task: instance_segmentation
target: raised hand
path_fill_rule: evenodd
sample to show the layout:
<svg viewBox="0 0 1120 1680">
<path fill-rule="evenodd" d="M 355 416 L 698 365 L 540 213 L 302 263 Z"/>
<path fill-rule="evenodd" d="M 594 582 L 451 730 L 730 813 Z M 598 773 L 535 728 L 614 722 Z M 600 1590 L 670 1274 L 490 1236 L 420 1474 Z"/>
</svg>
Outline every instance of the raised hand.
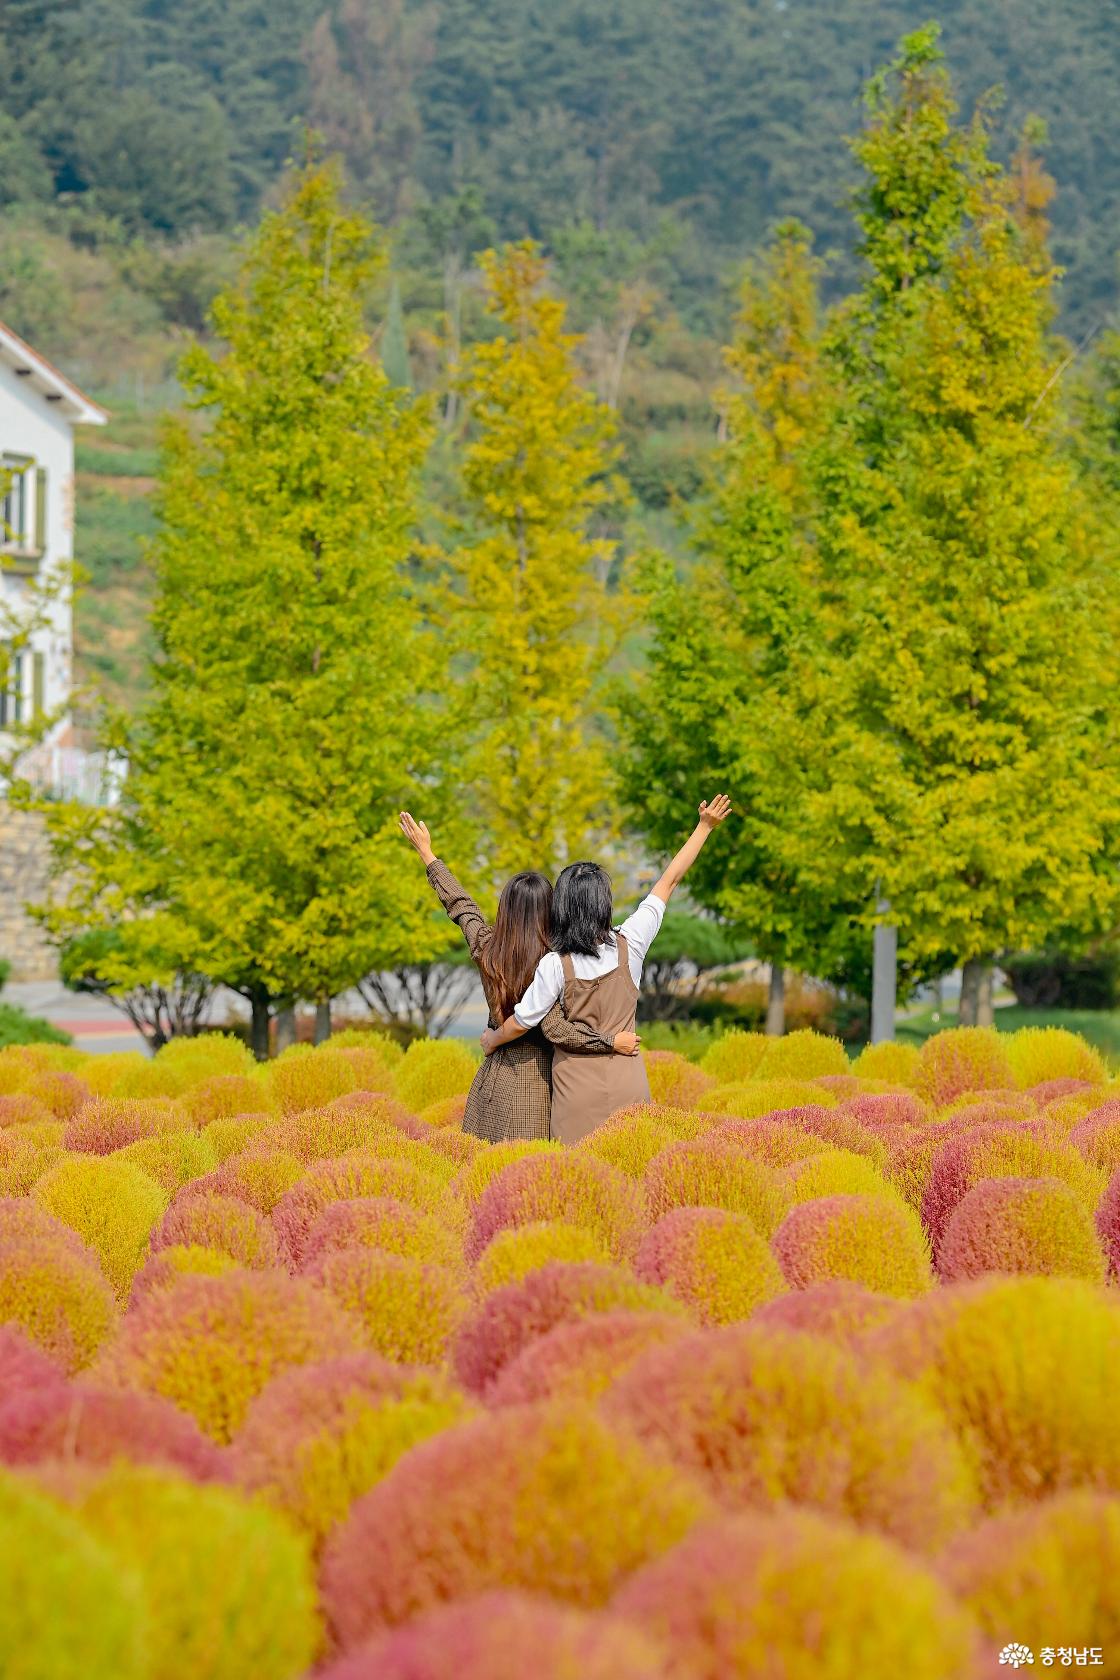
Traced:
<svg viewBox="0 0 1120 1680">
<path fill-rule="evenodd" d="M 699 808 L 699 821 L 710 830 L 718 826 L 724 821 L 731 811 L 731 802 L 727 794 L 720 794 L 710 802 L 702 802 Z"/>
<path fill-rule="evenodd" d="M 435 855 L 432 848 L 429 830 L 426 824 L 415 820 L 409 812 L 400 812 L 399 827 L 404 836 L 419 854 L 426 866 L 434 860 Z"/>
</svg>

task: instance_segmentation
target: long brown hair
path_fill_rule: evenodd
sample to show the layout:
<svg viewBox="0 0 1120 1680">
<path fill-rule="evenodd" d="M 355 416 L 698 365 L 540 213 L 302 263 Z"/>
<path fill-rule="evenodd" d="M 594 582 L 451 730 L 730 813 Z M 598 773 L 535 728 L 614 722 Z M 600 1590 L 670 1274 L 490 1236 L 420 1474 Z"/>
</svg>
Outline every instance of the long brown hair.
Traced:
<svg viewBox="0 0 1120 1680">
<path fill-rule="evenodd" d="M 508 1017 L 532 980 L 538 962 L 548 949 L 553 889 L 548 877 L 536 871 L 523 871 L 511 877 L 502 890 L 491 937 L 479 956 L 478 962 L 487 998 L 499 1022 Z"/>
</svg>

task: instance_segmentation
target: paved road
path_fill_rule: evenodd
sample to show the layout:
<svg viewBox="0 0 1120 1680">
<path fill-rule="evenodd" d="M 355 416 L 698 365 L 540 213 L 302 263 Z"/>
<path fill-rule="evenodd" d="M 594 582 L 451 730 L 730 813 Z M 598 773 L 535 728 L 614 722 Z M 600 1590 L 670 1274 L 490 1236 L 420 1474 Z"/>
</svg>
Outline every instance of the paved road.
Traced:
<svg viewBox="0 0 1120 1680">
<path fill-rule="evenodd" d="M 103 999 L 67 991 L 59 982 L 9 983 L 4 989 L 3 998 L 35 1015 L 44 1018 L 71 1035 L 77 1048 L 87 1052 L 130 1050 L 146 1051 L 145 1042 L 121 1012 Z M 486 1025 L 486 1009 L 480 985 L 476 987 L 447 1035 L 475 1040 Z M 246 1004 L 235 993 L 223 992 L 216 997 L 210 1013 L 211 1019 L 217 1021 L 246 1015 Z M 359 1016 L 365 1012 L 360 999 L 342 999 L 337 1006 L 339 1012 Z"/>
</svg>

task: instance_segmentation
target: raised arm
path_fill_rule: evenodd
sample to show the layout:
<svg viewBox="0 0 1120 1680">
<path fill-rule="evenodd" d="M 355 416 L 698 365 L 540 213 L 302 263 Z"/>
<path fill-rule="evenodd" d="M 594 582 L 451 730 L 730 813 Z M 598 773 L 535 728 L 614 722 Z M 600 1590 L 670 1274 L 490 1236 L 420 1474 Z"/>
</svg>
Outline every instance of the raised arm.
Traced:
<svg viewBox="0 0 1120 1680">
<path fill-rule="evenodd" d="M 691 835 L 672 860 L 650 891 L 667 905 L 673 893 L 697 858 L 712 831 L 724 821 L 730 812 L 731 804 L 728 796 L 721 794 L 709 803 L 704 801 L 699 808 L 699 820 Z"/>
<path fill-rule="evenodd" d="M 417 852 L 425 866 L 428 879 L 449 918 L 459 926 L 472 958 L 476 959 L 490 929 L 479 907 L 433 850 L 428 825 L 416 821 L 408 812 L 401 812 L 399 825 L 402 833 Z"/>
</svg>

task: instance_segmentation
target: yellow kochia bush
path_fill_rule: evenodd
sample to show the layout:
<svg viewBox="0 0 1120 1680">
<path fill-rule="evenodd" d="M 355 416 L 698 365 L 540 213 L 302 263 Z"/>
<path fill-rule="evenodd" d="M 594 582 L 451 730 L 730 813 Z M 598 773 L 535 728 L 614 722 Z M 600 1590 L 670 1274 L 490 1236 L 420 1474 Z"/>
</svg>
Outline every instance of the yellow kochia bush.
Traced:
<svg viewBox="0 0 1120 1680">
<path fill-rule="evenodd" d="M 0 1470 L 0 1569 L 4 1578 L 0 1598 L 0 1671 L 10 1680 L 152 1680 L 148 1662 L 148 1627 L 139 1573 L 98 1540 L 76 1516 L 21 1477 Z"/>
<path fill-rule="evenodd" d="M 122 1301 L 127 1300 L 134 1274 L 144 1262 L 152 1230 L 168 1205 L 169 1193 L 138 1166 L 117 1156 L 71 1155 L 61 1160 L 34 1185 L 33 1199 L 81 1236 L 99 1257 L 103 1270 Z"/>
<path fill-rule="evenodd" d="M 807 1080 L 829 1075 L 843 1075 L 849 1072 L 848 1058 L 840 1041 L 809 1029 L 801 1029 L 780 1037 L 769 1039 L 755 1070 L 757 1079 L 784 1079 Z"/>
<path fill-rule="evenodd" d="M 278 1371 L 359 1350 L 363 1344 L 362 1325 L 313 1284 L 278 1273 L 235 1270 L 219 1276 L 185 1275 L 170 1287 L 153 1290 L 124 1318 L 118 1335 L 96 1366 L 98 1381 L 159 1394 L 191 1414 L 207 1435 L 226 1443 L 239 1428 L 249 1404 Z"/>
<path fill-rule="evenodd" d="M 1107 1071 L 1099 1052 L 1078 1035 L 1063 1028 L 1050 1026 L 1020 1028 L 1006 1040 L 1006 1051 L 1016 1085 L 1027 1088 L 1057 1079 L 1075 1079 L 1102 1086 L 1107 1078 Z"/>
<path fill-rule="evenodd" d="M 521 1280 L 537 1269 L 554 1261 L 610 1264 L 610 1254 L 604 1240 L 591 1230 L 558 1220 L 535 1222 L 501 1231 L 490 1241 L 477 1262 L 474 1273 L 476 1292 L 485 1294 Z"/>
<path fill-rule="evenodd" d="M 275 1104 L 286 1114 L 294 1114 L 325 1105 L 337 1097 L 358 1088 L 358 1077 L 353 1065 L 342 1052 L 325 1047 L 315 1048 L 304 1045 L 294 1045 L 282 1053 L 268 1068 L 268 1086 Z"/>
<path fill-rule="evenodd" d="M 298 1680 L 314 1657 L 320 1636 L 309 1544 L 288 1523 L 261 1504 L 216 1484 L 199 1485 L 157 1468 L 117 1464 L 78 1497 L 77 1511 L 84 1526 L 116 1559 L 120 1568 L 140 1578 L 148 1680 L 248 1680 Z"/>
<path fill-rule="evenodd" d="M 437 1040 L 420 1040 L 410 1045 L 394 1073 L 394 1090 L 398 1100 L 414 1113 L 444 1098 L 455 1096 L 468 1090 L 478 1067 L 478 1060 L 465 1045 L 456 1040 L 441 1039 Z"/>
</svg>

